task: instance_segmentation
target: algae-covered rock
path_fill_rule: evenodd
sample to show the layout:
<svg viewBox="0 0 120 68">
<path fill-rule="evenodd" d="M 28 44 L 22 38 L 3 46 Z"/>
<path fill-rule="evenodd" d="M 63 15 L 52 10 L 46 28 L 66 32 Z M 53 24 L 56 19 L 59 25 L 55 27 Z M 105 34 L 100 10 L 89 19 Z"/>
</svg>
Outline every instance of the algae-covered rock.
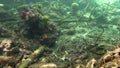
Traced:
<svg viewBox="0 0 120 68">
<path fill-rule="evenodd" d="M 21 15 L 21 17 L 24 21 L 25 29 L 24 28 L 25 33 L 26 34 L 24 34 L 26 38 L 39 40 L 40 43 L 43 44 L 50 46 L 54 46 L 55 42 L 57 38 L 57 29 L 55 25 L 56 24 L 54 24 L 49 20 L 49 16 L 41 14 L 42 13 L 39 13 L 38 9 L 40 8 L 38 8 L 34 6 L 35 7 L 30 8 L 28 7 L 24 7 L 24 9 L 20 11 Z"/>
</svg>

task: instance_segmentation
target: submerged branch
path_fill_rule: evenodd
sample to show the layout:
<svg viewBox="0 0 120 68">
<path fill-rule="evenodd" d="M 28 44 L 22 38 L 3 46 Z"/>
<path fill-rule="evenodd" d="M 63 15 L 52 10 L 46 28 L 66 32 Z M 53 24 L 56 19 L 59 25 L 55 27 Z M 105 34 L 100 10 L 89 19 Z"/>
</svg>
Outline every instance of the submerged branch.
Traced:
<svg viewBox="0 0 120 68">
<path fill-rule="evenodd" d="M 51 20 L 54 22 L 88 22 L 89 20 L 89 18 L 86 18 L 82 19 L 73 19 L 61 20 Z M 93 19 L 92 19 L 90 20 L 95 20 Z"/>
<path fill-rule="evenodd" d="M 43 53 L 44 49 L 45 50 L 43 46 L 40 47 L 31 54 L 32 55 L 20 64 L 19 68 L 27 68 L 29 64 L 31 64 L 34 59 L 39 55 Z"/>
<path fill-rule="evenodd" d="M 102 28 L 102 31 L 98 36 L 95 42 L 94 43 L 94 44 L 98 44 L 97 43 L 100 39 L 104 32 L 104 28 Z"/>
</svg>

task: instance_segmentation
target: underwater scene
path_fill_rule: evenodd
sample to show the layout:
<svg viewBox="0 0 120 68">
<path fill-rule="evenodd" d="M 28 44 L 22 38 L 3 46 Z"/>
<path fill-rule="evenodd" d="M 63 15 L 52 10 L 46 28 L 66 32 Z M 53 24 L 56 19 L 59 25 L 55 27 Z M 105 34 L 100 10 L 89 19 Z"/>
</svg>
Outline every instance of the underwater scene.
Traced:
<svg viewBox="0 0 120 68">
<path fill-rule="evenodd" d="M 120 0 L 0 0 L 0 68 L 120 68 Z"/>
</svg>

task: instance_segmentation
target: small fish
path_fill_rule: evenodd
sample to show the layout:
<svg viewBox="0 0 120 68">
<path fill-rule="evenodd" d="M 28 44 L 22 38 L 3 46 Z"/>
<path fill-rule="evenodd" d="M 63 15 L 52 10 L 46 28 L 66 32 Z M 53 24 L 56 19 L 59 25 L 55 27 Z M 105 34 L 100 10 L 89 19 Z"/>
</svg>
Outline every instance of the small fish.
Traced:
<svg viewBox="0 0 120 68">
<path fill-rule="evenodd" d="M 3 7 L 4 5 L 5 4 L 0 4 L 0 7 Z"/>
</svg>

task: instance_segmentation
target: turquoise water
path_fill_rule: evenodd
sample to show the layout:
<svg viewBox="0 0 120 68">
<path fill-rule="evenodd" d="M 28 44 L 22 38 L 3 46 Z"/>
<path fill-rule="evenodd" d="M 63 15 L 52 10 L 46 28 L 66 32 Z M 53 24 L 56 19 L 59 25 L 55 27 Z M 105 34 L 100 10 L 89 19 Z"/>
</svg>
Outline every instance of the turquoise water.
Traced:
<svg viewBox="0 0 120 68">
<path fill-rule="evenodd" d="M 93 57 L 97 59 L 99 59 L 101 55 L 102 55 L 108 51 L 113 49 L 120 41 L 120 0 L 0 0 L 0 44 L 1 42 L 0 46 L 0 63 L 2 63 L 1 58 L 4 59 L 3 56 L 7 57 L 11 56 L 15 58 L 15 59 L 20 58 L 20 62 L 24 59 L 20 57 L 22 57 L 27 55 L 28 53 L 30 55 L 41 46 L 48 47 L 44 54 L 37 57 L 43 57 L 43 61 L 56 63 L 61 64 L 65 64 L 67 61 L 69 67 L 69 63 L 70 65 L 72 61 L 76 61 L 76 59 L 80 60 L 82 61 L 78 63 L 85 63 Z M 11 60 L 9 64 L 7 61 L 7 63 L 0 65 L 0 68 L 11 65 L 9 66 L 16 68 L 13 66 L 17 66 L 18 61 L 14 61 L 13 65 L 10 64 L 12 63 Z M 33 60 L 35 59 L 35 63 L 41 62 L 41 58 L 34 58 Z M 44 57 L 48 58 L 44 60 Z M 28 64 L 27 68 L 30 65 Z M 67 67 L 63 67 L 63 68 L 67 68 Z M 4 44 L 5 42 L 5 45 L 1 45 Z M 38 64 L 34 65 L 37 66 Z M 79 59 L 77 58 L 80 57 Z M 77 62 L 73 63 L 74 64 Z"/>
<path fill-rule="evenodd" d="M 20 21 L 21 12 L 25 10 L 26 11 L 31 11 L 35 13 L 36 14 L 47 15 L 44 17 L 49 17 L 51 21 L 58 25 L 56 26 L 59 27 L 60 33 L 57 34 L 60 34 L 60 37 L 63 33 L 63 36 L 68 33 L 72 34 L 74 35 L 69 37 L 74 40 L 74 39 L 83 38 L 88 39 L 86 38 L 92 39 L 90 38 L 94 39 L 94 37 L 99 36 L 100 32 L 103 30 L 104 30 L 103 34 L 100 36 L 104 39 L 101 40 L 104 40 L 112 44 L 114 44 L 118 42 L 120 38 L 119 37 L 120 33 L 119 35 L 120 27 L 119 28 L 120 23 L 120 19 L 119 21 L 120 15 L 120 1 L 118 0 L 81 0 L 44 0 L 1 0 L 0 3 L 0 13 L 1 11 L 0 20 L 3 25 L 4 25 L 8 28 L 16 29 L 15 28 L 19 26 L 17 26 L 11 27 L 13 26 L 6 26 L 6 25 L 10 24 L 10 22 L 6 23 L 3 24 L 3 21 L 16 20 Z M 20 24 L 22 24 L 18 29 L 24 26 L 23 23 L 19 23 Z M 16 22 L 15 22 L 13 23 L 18 25 L 18 23 Z M 22 16 L 22 18 L 27 18 L 24 16 Z M 110 37 L 111 36 L 113 37 Z M 114 42 L 111 42 L 112 41 Z"/>
</svg>

